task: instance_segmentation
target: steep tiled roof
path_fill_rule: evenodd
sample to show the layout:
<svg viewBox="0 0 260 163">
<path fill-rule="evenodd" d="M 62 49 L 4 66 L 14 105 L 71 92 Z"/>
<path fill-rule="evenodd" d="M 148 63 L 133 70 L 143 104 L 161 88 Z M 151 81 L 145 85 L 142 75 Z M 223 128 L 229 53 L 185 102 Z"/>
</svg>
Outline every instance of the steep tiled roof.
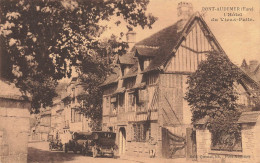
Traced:
<svg viewBox="0 0 260 163">
<path fill-rule="evenodd" d="M 134 53 L 132 52 L 130 52 L 122 56 L 119 56 L 119 60 L 120 64 L 126 64 L 131 65 L 135 64 L 135 62 L 134 57 L 133 59 Z"/>
<path fill-rule="evenodd" d="M 238 123 L 256 123 L 260 115 L 260 111 L 253 111 L 249 112 L 243 112 L 240 117 L 238 121 Z"/>
<path fill-rule="evenodd" d="M 159 49 L 158 47 L 142 46 L 140 46 L 136 45 L 135 48 L 137 56 L 144 57 L 153 57 L 157 55 L 158 55 Z"/>
<path fill-rule="evenodd" d="M 160 31 L 145 39 L 141 41 L 136 44 L 136 48 L 137 52 L 141 55 L 148 56 L 154 56 L 154 57 L 149 65 L 144 71 L 145 72 L 155 69 L 165 63 L 165 62 L 172 53 L 172 51 L 176 45 L 177 44 L 182 32 L 178 31 L 179 25 L 181 22 L 179 21 L 174 24 Z"/>
<path fill-rule="evenodd" d="M 182 20 L 178 21 L 174 24 L 168 27 L 163 29 L 147 38 L 135 44 L 136 45 L 132 48 L 131 52 L 136 54 L 134 55 L 137 57 L 152 57 L 152 59 L 148 67 L 141 73 L 144 73 L 150 71 L 155 70 L 163 65 L 169 60 L 172 55 L 173 57 L 173 51 L 177 49 L 183 38 L 184 34 L 191 25 L 196 19 L 202 19 L 200 15 L 198 13 L 194 13 L 191 17 L 185 24 Z M 132 77 L 136 75 L 138 70 L 138 62 L 135 62 L 135 64 L 131 69 L 123 78 Z M 104 82 L 103 86 L 112 82 L 112 79 L 109 77 L 108 81 Z M 115 83 L 117 79 L 116 77 L 112 77 Z M 208 28 L 203 20 L 200 21 Z M 122 63 L 124 61 L 123 60 L 127 58 L 127 57 L 122 59 Z"/>
<path fill-rule="evenodd" d="M 119 71 L 120 71 L 119 67 L 114 67 L 111 74 L 108 76 L 104 83 L 99 86 L 103 86 L 117 82 L 119 78 Z"/>
<path fill-rule="evenodd" d="M 131 67 L 127 74 L 124 75 L 123 78 L 127 78 L 136 76 L 138 72 L 138 67 L 137 63 Z"/>
</svg>

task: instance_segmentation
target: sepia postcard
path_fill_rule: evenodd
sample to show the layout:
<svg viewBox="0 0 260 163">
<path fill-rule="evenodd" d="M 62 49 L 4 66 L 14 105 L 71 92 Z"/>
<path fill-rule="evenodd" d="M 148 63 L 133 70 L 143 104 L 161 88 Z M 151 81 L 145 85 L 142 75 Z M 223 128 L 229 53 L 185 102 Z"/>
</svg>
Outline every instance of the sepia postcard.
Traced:
<svg viewBox="0 0 260 163">
<path fill-rule="evenodd" d="M 226 163 L 260 163 L 260 0 L 109 0 L 0 0 L 0 163 L 79 163 L 88 162 L 107 163 L 111 162 L 140 163 L 174 163 L 198 163 L 203 162 Z"/>
</svg>

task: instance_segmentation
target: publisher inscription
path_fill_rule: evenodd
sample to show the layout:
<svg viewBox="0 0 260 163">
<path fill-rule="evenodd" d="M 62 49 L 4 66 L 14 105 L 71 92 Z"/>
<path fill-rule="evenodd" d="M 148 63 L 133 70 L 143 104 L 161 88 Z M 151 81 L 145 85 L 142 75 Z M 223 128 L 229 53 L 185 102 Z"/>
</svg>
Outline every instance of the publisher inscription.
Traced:
<svg viewBox="0 0 260 163">
<path fill-rule="evenodd" d="M 247 13 L 254 12 L 254 7 L 202 7 L 202 13 L 213 12 L 218 12 L 221 14 L 215 14 L 218 15 L 213 17 L 209 20 L 216 22 L 248 22 L 255 21 L 253 17 L 252 17 Z"/>
</svg>

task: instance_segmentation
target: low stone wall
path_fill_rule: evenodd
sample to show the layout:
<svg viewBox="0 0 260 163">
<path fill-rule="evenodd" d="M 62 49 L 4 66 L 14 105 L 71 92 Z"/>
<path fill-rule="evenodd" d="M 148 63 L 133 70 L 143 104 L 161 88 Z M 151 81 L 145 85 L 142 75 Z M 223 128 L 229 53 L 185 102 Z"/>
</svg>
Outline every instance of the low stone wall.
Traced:
<svg viewBox="0 0 260 163">
<path fill-rule="evenodd" d="M 225 151 L 221 151 L 211 150 L 210 145 L 211 147 L 211 134 L 209 130 L 203 129 L 197 129 L 196 132 L 197 154 L 197 161 L 200 162 L 208 162 L 221 163 L 225 162 L 229 163 L 252 162 L 260 162 L 259 157 L 259 148 L 257 142 L 259 142 L 259 137 L 256 137 L 256 133 L 258 132 L 255 124 L 243 124 L 241 133 L 242 139 L 242 151 L 240 152 L 235 151 L 233 152 Z"/>
<path fill-rule="evenodd" d="M 27 150 L 29 130 L 29 113 L 28 108 L 30 107 L 29 103 L 7 99 L 6 100 L 0 99 L 0 154 L 0 162 L 3 163 L 26 163 L 27 161 Z"/>
</svg>

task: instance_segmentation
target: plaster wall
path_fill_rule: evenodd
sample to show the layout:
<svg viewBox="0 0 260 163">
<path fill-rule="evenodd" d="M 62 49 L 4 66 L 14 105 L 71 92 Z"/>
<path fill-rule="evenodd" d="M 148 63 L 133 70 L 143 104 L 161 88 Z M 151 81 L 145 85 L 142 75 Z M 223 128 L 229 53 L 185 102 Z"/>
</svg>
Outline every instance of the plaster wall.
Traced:
<svg viewBox="0 0 260 163">
<path fill-rule="evenodd" d="M 29 112 L 27 108 L 8 108 L 0 107 L 0 163 L 13 162 L 26 163 L 27 161 L 27 156 L 28 152 L 27 150 L 29 130 L 29 116 L 30 116 Z"/>
</svg>

